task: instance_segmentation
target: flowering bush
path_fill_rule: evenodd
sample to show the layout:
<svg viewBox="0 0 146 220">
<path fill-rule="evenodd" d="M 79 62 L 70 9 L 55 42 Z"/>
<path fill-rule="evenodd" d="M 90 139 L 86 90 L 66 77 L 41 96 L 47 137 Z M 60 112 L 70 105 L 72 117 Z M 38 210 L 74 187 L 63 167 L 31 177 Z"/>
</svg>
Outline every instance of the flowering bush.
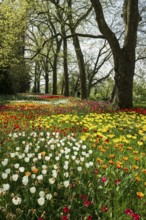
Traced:
<svg viewBox="0 0 146 220">
<path fill-rule="evenodd" d="M 0 219 L 37 220 L 59 219 L 66 220 L 85 219 L 89 220 L 104 219 L 136 219 L 146 219 L 146 153 L 145 149 L 146 143 L 146 116 L 132 111 L 113 112 L 103 104 L 84 101 L 80 103 L 74 101 L 72 102 L 67 102 L 60 107 L 56 105 L 33 102 L 18 102 L 7 104 L 7 108 L 1 109 L 0 120 L 0 145 L 1 149 L 0 184 Z"/>
</svg>

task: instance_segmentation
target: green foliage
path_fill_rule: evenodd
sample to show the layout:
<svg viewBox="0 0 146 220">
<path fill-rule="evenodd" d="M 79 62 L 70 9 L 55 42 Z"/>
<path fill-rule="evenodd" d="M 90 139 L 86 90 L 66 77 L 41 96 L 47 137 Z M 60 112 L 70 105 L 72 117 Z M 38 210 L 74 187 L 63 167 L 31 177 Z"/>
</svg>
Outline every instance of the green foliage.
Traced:
<svg viewBox="0 0 146 220">
<path fill-rule="evenodd" d="M 13 81 L 15 84 L 15 92 L 20 93 L 26 92 L 29 91 L 30 87 L 30 82 L 31 78 L 29 72 L 29 66 L 27 65 L 23 62 L 22 63 L 18 65 L 11 69 L 11 73 L 13 76 Z"/>
<path fill-rule="evenodd" d="M 0 81 L 0 94 L 14 94 L 15 92 L 24 91 L 28 90 L 29 88 L 30 81 L 29 76 L 26 70 L 24 60 L 24 51 L 25 35 L 27 20 L 28 3 L 24 0 L 18 1 L 10 1 L 6 0 L 1 3 L 0 8 L 0 62 L 0 70 L 1 68 L 0 76 L 1 74 Z"/>
<path fill-rule="evenodd" d="M 11 75 L 9 73 L 9 69 L 7 68 L 5 69 L 0 69 L 0 94 L 7 94 L 11 95 L 9 94 L 14 94 L 14 88 Z"/>
<path fill-rule="evenodd" d="M 135 81 L 134 84 L 134 99 L 137 101 L 146 101 L 146 84 L 145 80 L 141 81 Z"/>
<path fill-rule="evenodd" d="M 104 101 L 108 100 L 111 96 L 112 91 L 114 84 L 114 82 L 110 76 L 109 78 L 105 80 L 101 83 L 97 84 L 96 87 L 94 87 L 91 91 L 90 99 L 95 100 L 104 100 Z"/>
<path fill-rule="evenodd" d="M 11 69 L 7 67 L 5 68 L 1 68 L 0 71 L 0 94 L 3 94 L 8 95 L 22 92 L 26 92 L 29 91 L 30 87 L 30 79 L 31 79 L 28 71 L 25 65 L 18 65 L 16 68 L 16 66 L 12 68 Z"/>
<path fill-rule="evenodd" d="M 21 55 L 17 52 L 20 50 L 20 46 L 23 42 L 22 35 L 23 34 L 26 27 L 26 21 L 25 16 L 27 8 L 27 6 L 25 0 L 21 1 L 22 2 L 16 1 L 12 3 L 6 0 L 0 6 L 0 18 L 1 16 L 0 23 L 0 40 L 1 44 L 0 51 L 0 66 L 7 66 L 8 64 L 12 66 L 17 64 L 18 62 L 19 64 L 19 58 L 18 54 Z"/>
</svg>

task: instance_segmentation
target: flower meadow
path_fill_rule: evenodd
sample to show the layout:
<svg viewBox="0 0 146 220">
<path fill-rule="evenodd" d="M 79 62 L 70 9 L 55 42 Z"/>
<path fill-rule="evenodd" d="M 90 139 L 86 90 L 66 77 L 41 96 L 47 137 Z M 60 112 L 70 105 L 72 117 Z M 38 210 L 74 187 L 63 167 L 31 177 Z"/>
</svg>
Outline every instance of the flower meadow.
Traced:
<svg viewBox="0 0 146 220">
<path fill-rule="evenodd" d="M 38 100 L 14 100 L 0 105 L 0 149 L 1 155 L 0 176 L 0 219 L 19 220 L 127 220 L 146 220 L 146 109 L 135 109 L 118 111 L 111 108 L 110 103 L 98 103 L 94 101 L 83 101 L 73 98 L 55 97 L 45 96 L 38 97 Z"/>
</svg>

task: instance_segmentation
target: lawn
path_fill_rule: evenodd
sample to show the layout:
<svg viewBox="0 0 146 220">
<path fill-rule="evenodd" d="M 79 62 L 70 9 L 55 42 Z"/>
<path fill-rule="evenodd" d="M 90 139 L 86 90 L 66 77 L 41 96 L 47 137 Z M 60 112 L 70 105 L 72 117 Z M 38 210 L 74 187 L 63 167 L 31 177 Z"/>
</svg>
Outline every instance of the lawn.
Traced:
<svg viewBox="0 0 146 220">
<path fill-rule="evenodd" d="M 0 173 L 1 171 L 0 186 L 0 219 L 37 220 L 128 220 L 132 219 L 137 220 L 146 220 L 146 109 L 138 108 L 120 111 L 114 110 L 108 103 L 91 101 L 83 101 L 73 98 L 68 98 L 61 96 L 32 96 L 30 97 L 7 97 L 4 102 L 4 97 L 1 97 L 0 112 L 0 140 L 1 160 Z"/>
</svg>

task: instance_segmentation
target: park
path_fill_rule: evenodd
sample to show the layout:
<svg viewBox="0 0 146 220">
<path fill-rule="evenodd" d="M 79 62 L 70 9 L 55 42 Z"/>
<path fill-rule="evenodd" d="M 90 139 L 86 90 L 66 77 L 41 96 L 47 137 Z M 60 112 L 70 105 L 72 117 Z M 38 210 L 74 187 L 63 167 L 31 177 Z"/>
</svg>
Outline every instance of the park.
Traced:
<svg viewBox="0 0 146 220">
<path fill-rule="evenodd" d="M 146 220 L 146 214 L 146 70 L 146 3 L 142 0 L 113 0 L 109 1 L 93 0 L 12 0 L 1 0 L 0 5 L 0 135 L 0 220 L 90 220 Z"/>
</svg>

